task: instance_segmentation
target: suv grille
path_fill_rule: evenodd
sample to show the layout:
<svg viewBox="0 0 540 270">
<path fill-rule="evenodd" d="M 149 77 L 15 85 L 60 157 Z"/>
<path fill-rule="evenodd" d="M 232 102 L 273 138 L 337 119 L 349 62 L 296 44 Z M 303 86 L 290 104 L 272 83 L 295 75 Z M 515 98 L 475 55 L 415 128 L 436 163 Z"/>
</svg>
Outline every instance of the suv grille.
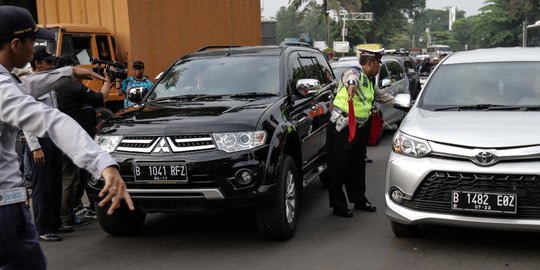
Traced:
<svg viewBox="0 0 540 270">
<path fill-rule="evenodd" d="M 412 199 L 404 201 L 403 205 L 413 209 L 432 212 L 449 213 L 454 213 L 451 209 L 451 192 L 454 190 L 484 192 L 509 193 L 517 194 L 517 214 L 512 216 L 488 213 L 470 213 L 460 212 L 460 215 L 485 216 L 486 214 L 504 217 L 535 218 L 540 218 L 540 175 L 514 175 L 494 174 L 472 173 L 446 172 L 431 172 L 423 181 L 417 189 Z"/>
<path fill-rule="evenodd" d="M 209 134 L 204 134 L 202 135 L 182 135 L 165 137 L 145 136 L 134 136 L 124 137 L 116 149 L 116 151 L 122 152 L 135 153 L 173 153 L 190 152 L 203 150 L 214 149 L 215 145 L 212 136 Z"/>
</svg>

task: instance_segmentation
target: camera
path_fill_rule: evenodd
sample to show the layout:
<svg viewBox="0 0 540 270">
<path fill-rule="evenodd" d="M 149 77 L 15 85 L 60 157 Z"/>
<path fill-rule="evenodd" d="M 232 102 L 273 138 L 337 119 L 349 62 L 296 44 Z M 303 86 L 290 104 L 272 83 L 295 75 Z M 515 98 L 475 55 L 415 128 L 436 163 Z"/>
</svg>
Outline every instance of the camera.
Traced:
<svg viewBox="0 0 540 270">
<path fill-rule="evenodd" d="M 96 64 L 96 66 L 92 70 L 97 73 L 103 76 L 104 76 L 104 71 L 108 71 L 107 72 L 112 80 L 119 79 L 123 80 L 127 78 L 128 74 L 128 71 L 126 67 L 122 64 L 118 62 L 114 61 L 105 61 L 97 59 L 92 57 L 91 60 L 92 64 Z"/>
</svg>

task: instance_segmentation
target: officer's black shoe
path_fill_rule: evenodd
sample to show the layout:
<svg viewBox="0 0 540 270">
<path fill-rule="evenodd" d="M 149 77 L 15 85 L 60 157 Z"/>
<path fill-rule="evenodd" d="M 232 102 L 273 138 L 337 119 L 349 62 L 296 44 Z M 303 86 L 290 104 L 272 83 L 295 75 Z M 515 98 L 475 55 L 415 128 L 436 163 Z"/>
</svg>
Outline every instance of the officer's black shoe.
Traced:
<svg viewBox="0 0 540 270">
<path fill-rule="evenodd" d="M 376 211 L 376 207 L 369 202 L 367 201 L 363 203 L 355 203 L 355 207 L 354 208 L 358 210 L 361 210 L 369 212 L 374 212 Z"/>
<path fill-rule="evenodd" d="M 333 208 L 333 215 L 335 215 L 348 218 L 352 218 L 353 217 L 353 213 L 350 209 L 346 208 Z"/>
</svg>

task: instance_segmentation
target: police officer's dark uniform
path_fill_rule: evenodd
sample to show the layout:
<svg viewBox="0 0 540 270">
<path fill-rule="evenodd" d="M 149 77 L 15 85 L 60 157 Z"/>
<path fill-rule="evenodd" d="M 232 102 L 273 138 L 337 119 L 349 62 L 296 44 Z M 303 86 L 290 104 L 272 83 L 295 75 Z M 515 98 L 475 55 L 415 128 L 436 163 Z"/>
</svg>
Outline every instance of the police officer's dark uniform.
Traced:
<svg viewBox="0 0 540 270">
<path fill-rule="evenodd" d="M 46 261 L 37 236 L 36 228 L 32 223 L 27 203 L 27 195 L 19 167 L 19 160 L 15 150 L 15 141 L 19 129 L 29 131 L 40 137 L 48 135 L 62 151 L 69 154 L 76 164 L 87 169 L 96 177 L 103 175 L 112 187 L 108 191 L 111 195 L 122 194 L 127 198 L 123 181 L 112 175 L 117 173 L 115 160 L 97 145 L 76 122 L 59 111 L 37 101 L 33 98 L 41 96 L 63 83 L 73 79 L 74 72 L 73 68 L 64 68 L 41 74 L 29 75 L 23 83 L 9 72 L 14 67 L 21 68 L 33 46 L 32 41 L 25 38 L 54 39 L 54 33 L 37 27 L 30 13 L 26 9 L 10 6 L 0 6 L 0 86 L 0 269 L 5 270 L 46 269 Z M 20 42 L 13 41 L 19 37 Z M 79 75 L 85 74 L 80 70 Z"/>
<path fill-rule="evenodd" d="M 348 207 L 347 200 L 343 191 L 343 185 L 345 185 L 349 201 L 355 204 L 355 208 L 367 211 L 375 211 L 376 207 L 369 203 L 365 196 L 365 183 L 366 151 L 371 121 L 371 111 L 374 101 L 387 104 L 393 102 L 393 97 L 380 90 L 374 85 L 373 80 L 370 76 L 374 77 L 378 72 L 383 50 L 376 51 L 362 50 L 360 58 L 361 67 L 354 67 L 345 71 L 340 81 L 338 91 L 334 100 L 331 119 L 327 131 L 327 143 L 329 179 L 329 193 L 330 205 L 333 209 L 333 214 L 345 217 L 352 217 L 353 213 Z M 354 88 L 352 99 L 347 91 L 349 87 Z M 368 75 L 364 69 L 369 69 Z M 350 130 L 352 125 L 355 130 Z M 349 113 L 352 109 L 353 114 Z"/>
</svg>

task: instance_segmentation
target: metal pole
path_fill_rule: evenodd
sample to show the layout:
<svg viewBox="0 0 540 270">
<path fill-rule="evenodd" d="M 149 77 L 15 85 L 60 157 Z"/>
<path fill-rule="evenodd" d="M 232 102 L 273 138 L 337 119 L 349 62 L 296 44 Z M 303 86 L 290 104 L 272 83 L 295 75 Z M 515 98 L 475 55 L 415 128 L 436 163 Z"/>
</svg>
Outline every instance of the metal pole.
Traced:
<svg viewBox="0 0 540 270">
<path fill-rule="evenodd" d="M 522 47 L 526 47 L 527 45 L 527 21 L 525 20 L 523 21 L 522 36 Z"/>
<path fill-rule="evenodd" d="M 343 21 L 342 35 L 342 39 L 343 43 L 345 41 L 345 37 L 346 23 L 346 19 L 344 16 Z"/>
<path fill-rule="evenodd" d="M 410 48 L 415 48 L 415 33 L 413 33 L 412 42 L 412 47 Z"/>
</svg>

